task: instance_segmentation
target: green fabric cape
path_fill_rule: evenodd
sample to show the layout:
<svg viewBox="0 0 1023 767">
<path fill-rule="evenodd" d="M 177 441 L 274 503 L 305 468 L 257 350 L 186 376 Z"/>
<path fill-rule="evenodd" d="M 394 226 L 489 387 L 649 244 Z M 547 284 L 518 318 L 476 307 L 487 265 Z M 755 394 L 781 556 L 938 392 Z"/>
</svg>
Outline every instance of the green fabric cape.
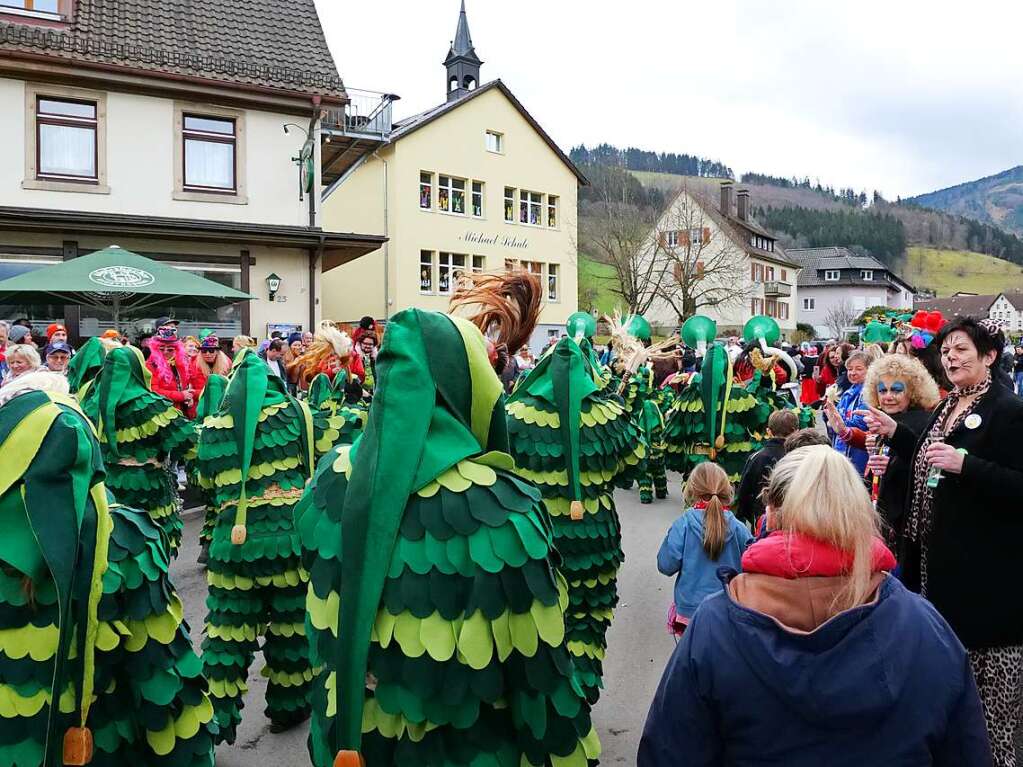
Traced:
<svg viewBox="0 0 1023 767">
<path fill-rule="evenodd" d="M 360 749 L 365 679 L 372 630 L 403 512 L 410 495 L 465 458 L 494 451 L 508 454 L 508 440 L 501 384 L 489 363 L 484 336 L 469 322 L 442 314 L 412 309 L 397 314 L 389 322 L 378 359 L 375 394 L 366 430 L 353 447 L 353 471 L 342 514 L 342 589 L 339 613 L 340 634 L 337 645 L 338 726 L 334 751 Z M 505 466 L 511 467 L 511 459 L 504 455 Z"/>
<path fill-rule="evenodd" d="M 132 346 L 123 346 L 112 350 L 106 355 L 98 385 L 98 406 L 99 416 L 96 425 L 97 429 L 105 438 L 112 456 L 120 456 L 117 436 L 118 422 L 118 409 L 123 403 L 141 395 L 151 394 L 151 375 L 145 364 L 141 350 Z"/>
<path fill-rule="evenodd" d="M 83 387 L 90 382 L 98 375 L 107 354 L 107 349 L 98 337 L 92 337 L 76 353 L 68 364 L 67 377 L 71 394 L 81 399 L 83 394 Z"/>
</svg>

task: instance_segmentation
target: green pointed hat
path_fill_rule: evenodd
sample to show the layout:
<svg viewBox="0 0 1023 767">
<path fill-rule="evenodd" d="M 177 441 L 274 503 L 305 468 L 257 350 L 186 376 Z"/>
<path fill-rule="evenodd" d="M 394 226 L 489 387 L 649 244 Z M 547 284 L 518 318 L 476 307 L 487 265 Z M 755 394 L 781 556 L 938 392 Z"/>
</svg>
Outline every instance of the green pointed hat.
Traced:
<svg viewBox="0 0 1023 767">
<path fill-rule="evenodd" d="M 724 346 L 719 343 L 713 343 L 707 350 L 700 371 L 699 385 L 705 420 L 705 433 L 712 449 L 711 455 L 712 461 L 716 456 L 716 450 L 723 448 L 727 417 L 726 412 L 733 380 L 732 362 Z M 717 413 L 720 406 L 720 415 Z"/>
<path fill-rule="evenodd" d="M 84 396 L 83 388 L 98 375 L 108 351 L 99 337 L 93 337 L 80 347 L 68 364 L 67 377 L 71 393 L 80 399 Z"/>
<path fill-rule="evenodd" d="M 50 392 L 28 392 L 0 407 L 0 449 L 5 459 L 0 465 L 0 560 L 37 584 L 49 576 L 54 584 L 58 606 L 57 646 L 53 661 L 52 704 L 48 708 L 44 767 L 61 765 L 67 744 L 91 754 L 92 737 L 86 726 L 92 701 L 95 671 L 95 649 L 99 629 L 98 610 L 112 524 L 102 482 L 103 468 L 96 434 L 72 397 Z M 56 701 L 70 684 L 75 694 L 75 725 L 62 735 L 59 730 L 64 721 Z M 76 649 L 72 659 L 72 641 Z"/>
<path fill-rule="evenodd" d="M 159 397 L 151 389 L 151 374 L 145 365 L 142 353 L 138 348 L 131 346 L 121 346 L 111 350 L 104 359 L 98 381 L 91 389 L 85 403 L 86 410 L 94 419 L 98 430 L 103 436 L 113 457 L 119 456 L 117 432 L 119 410 L 122 405 L 139 397 Z"/>
<path fill-rule="evenodd" d="M 642 341 L 649 341 L 651 337 L 651 327 L 648 321 L 641 315 L 637 314 L 633 314 L 625 320 L 624 324 L 627 331 L 634 337 Z"/>
<path fill-rule="evenodd" d="M 596 320 L 592 315 L 586 312 L 575 312 L 567 319 L 566 328 L 568 335 L 574 339 L 578 336 L 588 339 L 592 338 L 596 331 Z"/>
<path fill-rule="evenodd" d="M 245 542 L 248 500 L 247 487 L 260 415 L 265 407 L 289 401 L 300 420 L 301 433 L 305 449 L 307 474 L 311 477 L 314 469 L 312 419 L 308 405 L 288 395 L 285 382 L 280 376 L 272 375 L 268 366 L 252 348 L 245 347 L 236 355 L 226 389 L 223 394 L 218 414 L 230 415 L 233 424 L 232 429 L 241 475 L 241 493 L 238 501 L 231 539 L 237 546 Z"/>
<path fill-rule="evenodd" d="M 353 467 L 342 513 L 342 569 L 336 680 L 338 701 L 336 740 L 332 745 L 340 760 L 358 760 L 362 730 L 363 701 L 370 639 L 403 513 L 410 496 L 463 459 L 490 453 L 485 459 L 510 468 L 502 386 L 489 362 L 485 338 L 468 320 L 412 308 L 397 314 L 389 321 L 377 361 L 377 382 L 365 432 L 352 449 Z"/>
</svg>

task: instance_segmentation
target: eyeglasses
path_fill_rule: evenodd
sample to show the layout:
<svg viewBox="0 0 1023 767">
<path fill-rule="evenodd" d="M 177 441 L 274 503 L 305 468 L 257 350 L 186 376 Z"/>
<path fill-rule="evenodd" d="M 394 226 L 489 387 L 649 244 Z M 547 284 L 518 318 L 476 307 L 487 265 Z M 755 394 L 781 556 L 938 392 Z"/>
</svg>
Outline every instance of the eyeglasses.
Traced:
<svg viewBox="0 0 1023 767">
<path fill-rule="evenodd" d="M 218 350 L 216 349 L 202 349 L 200 350 L 202 354 L 216 354 Z"/>
<path fill-rule="evenodd" d="M 906 384 L 901 381 L 894 381 L 889 388 L 882 382 L 877 383 L 877 393 L 880 395 L 884 395 L 889 393 L 896 394 L 901 394 L 906 392 Z"/>
</svg>

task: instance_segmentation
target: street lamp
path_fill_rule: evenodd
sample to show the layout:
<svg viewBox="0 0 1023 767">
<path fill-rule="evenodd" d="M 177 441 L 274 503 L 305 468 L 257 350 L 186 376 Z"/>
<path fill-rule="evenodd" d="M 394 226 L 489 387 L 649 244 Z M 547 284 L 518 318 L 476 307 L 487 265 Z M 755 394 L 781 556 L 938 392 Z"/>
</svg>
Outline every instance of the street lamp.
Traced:
<svg viewBox="0 0 1023 767">
<path fill-rule="evenodd" d="M 266 281 L 269 294 L 269 301 L 273 302 L 281 286 L 282 278 L 274 273 L 272 273 L 267 276 Z"/>
</svg>

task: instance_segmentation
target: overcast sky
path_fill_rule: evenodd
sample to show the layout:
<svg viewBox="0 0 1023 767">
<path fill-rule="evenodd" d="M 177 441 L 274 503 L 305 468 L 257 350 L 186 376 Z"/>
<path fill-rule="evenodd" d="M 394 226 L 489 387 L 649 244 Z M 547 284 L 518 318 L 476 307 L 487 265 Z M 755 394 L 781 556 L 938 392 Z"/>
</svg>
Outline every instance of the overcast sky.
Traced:
<svg viewBox="0 0 1023 767">
<path fill-rule="evenodd" d="M 698 155 L 727 163 L 737 174 L 750 170 L 784 176 L 809 176 L 832 186 L 881 191 L 888 197 L 913 195 L 989 175 L 1023 163 L 1023 63 L 1019 57 L 1023 3 L 981 0 L 962 3 L 908 0 L 633 0 L 627 3 L 604 0 L 466 0 L 473 41 L 484 63 L 481 81 L 501 78 L 565 150 L 579 143 L 607 143 Z M 443 60 L 456 28 L 459 0 L 382 0 L 360 3 L 349 0 L 315 0 L 345 86 L 398 93 L 399 117 L 429 108 L 445 99 Z"/>
</svg>

